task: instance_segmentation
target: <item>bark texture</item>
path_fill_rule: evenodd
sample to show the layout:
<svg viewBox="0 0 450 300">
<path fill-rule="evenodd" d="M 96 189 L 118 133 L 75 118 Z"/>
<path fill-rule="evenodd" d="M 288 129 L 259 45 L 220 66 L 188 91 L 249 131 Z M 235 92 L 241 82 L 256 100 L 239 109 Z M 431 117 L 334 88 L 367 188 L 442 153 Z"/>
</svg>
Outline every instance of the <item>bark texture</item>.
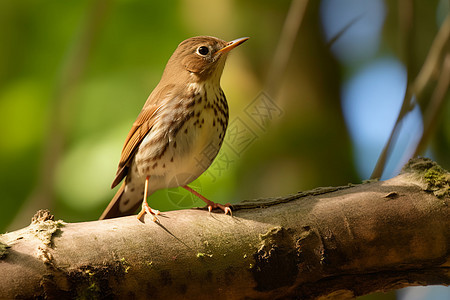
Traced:
<svg viewBox="0 0 450 300">
<path fill-rule="evenodd" d="M 195 209 L 165 212 L 160 217 L 160 223 L 154 223 L 148 215 L 142 223 L 133 216 L 108 220 L 69 224 L 54 220 L 48 211 L 38 211 L 29 227 L 0 236 L 0 298 L 25 298 L 40 297 L 50 299 L 70 298 L 107 299 L 111 298 L 144 299 L 265 299 L 288 298 L 313 299 L 345 299 L 378 291 L 386 291 L 413 285 L 450 284 L 450 225 L 449 190 L 450 174 L 428 159 L 411 160 L 400 175 L 384 182 L 374 181 L 358 185 L 322 188 L 285 197 L 247 201 L 233 206 L 233 217 Z"/>
</svg>

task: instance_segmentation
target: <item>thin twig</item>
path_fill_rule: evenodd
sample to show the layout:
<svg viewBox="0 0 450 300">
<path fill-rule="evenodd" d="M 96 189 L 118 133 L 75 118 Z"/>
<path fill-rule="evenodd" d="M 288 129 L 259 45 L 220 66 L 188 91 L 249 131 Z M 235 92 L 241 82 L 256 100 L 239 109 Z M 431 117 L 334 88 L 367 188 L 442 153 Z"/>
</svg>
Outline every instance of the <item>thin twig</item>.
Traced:
<svg viewBox="0 0 450 300">
<path fill-rule="evenodd" d="M 431 97 L 430 103 L 425 113 L 424 120 L 424 130 L 420 141 L 416 148 L 415 152 L 413 157 L 420 155 L 424 152 L 433 133 L 437 123 L 439 119 L 438 116 L 442 112 L 442 108 L 445 104 L 445 100 L 448 96 L 450 80 L 450 53 L 447 53 L 444 62 L 442 70 L 439 77 L 437 85 Z"/>
<path fill-rule="evenodd" d="M 293 0 L 291 3 L 288 14 L 285 21 L 275 53 L 273 60 L 269 69 L 266 86 L 266 90 L 269 95 L 276 97 L 281 85 L 282 74 L 283 74 L 289 61 L 296 37 L 305 13 L 308 0 Z"/>
<path fill-rule="evenodd" d="M 420 94 L 424 91 L 426 86 L 432 81 L 436 71 L 439 69 L 443 62 L 445 49 L 450 39 L 450 14 L 448 14 L 445 20 L 435 38 L 429 52 L 425 62 L 413 85 L 413 92 L 420 100 Z"/>
<path fill-rule="evenodd" d="M 422 67 L 419 73 L 411 85 L 407 86 L 401 109 L 393 129 L 389 138 L 381 153 L 370 179 L 380 178 L 385 168 L 387 159 L 390 155 L 390 153 L 396 140 L 396 135 L 398 134 L 401 122 L 406 115 L 413 107 L 412 99 L 414 95 L 418 101 L 423 103 L 424 99 L 420 99 L 425 89 L 430 83 L 434 81 L 433 77 L 433 73 L 439 68 L 439 64 L 442 63 L 443 55 L 446 46 L 450 38 L 450 15 L 447 15 L 445 20 L 434 40 L 430 48 L 430 50 Z"/>
<path fill-rule="evenodd" d="M 340 30 L 327 42 L 326 46 L 329 48 L 331 48 L 336 41 L 340 39 L 345 32 L 347 32 L 347 30 L 361 19 L 365 14 L 366 13 L 362 13 L 355 17 L 347 24 Z"/>
</svg>

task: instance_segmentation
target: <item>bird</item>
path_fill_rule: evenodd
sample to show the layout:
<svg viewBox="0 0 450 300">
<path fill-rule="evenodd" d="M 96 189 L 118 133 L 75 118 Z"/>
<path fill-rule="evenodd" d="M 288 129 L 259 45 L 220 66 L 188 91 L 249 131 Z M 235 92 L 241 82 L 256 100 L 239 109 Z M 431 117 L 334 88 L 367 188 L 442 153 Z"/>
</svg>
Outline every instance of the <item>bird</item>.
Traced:
<svg viewBox="0 0 450 300">
<path fill-rule="evenodd" d="M 99 219 L 107 219 L 135 214 L 141 205 L 138 220 L 146 213 L 153 216 L 153 221 L 158 221 L 159 211 L 148 206 L 147 197 L 159 189 L 182 187 L 197 196 L 205 202 L 209 211 L 218 208 L 231 215 L 230 205 L 214 203 L 187 185 L 206 171 L 217 155 L 223 142 L 228 124 L 229 114 L 228 104 L 224 93 L 220 85 L 220 80 L 228 54 L 233 49 L 249 39 L 245 37 L 227 42 L 218 38 L 209 36 L 197 36 L 186 39 L 180 43 L 168 61 L 159 82 L 149 96 L 126 138 L 121 154 L 116 174 L 111 186 L 112 189 L 122 182 L 120 187 Z"/>
</svg>

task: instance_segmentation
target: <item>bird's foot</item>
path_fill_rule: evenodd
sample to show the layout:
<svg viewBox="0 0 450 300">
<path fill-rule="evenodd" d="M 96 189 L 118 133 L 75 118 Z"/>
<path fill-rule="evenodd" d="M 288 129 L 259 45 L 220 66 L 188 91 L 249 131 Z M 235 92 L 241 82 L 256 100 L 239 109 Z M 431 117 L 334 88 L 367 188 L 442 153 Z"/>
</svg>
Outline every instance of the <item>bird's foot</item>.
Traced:
<svg viewBox="0 0 450 300">
<path fill-rule="evenodd" d="M 210 212 L 214 209 L 221 209 L 226 214 L 230 214 L 231 217 L 232 215 L 231 205 L 228 203 L 224 205 L 219 203 L 214 203 L 216 202 L 211 201 L 196 191 L 189 187 L 189 186 L 186 185 L 182 187 L 184 188 L 198 197 L 203 201 L 205 202 L 209 212 Z"/>
<path fill-rule="evenodd" d="M 142 206 L 141 210 L 137 216 L 137 219 L 140 220 L 145 213 L 146 213 L 153 216 L 153 221 L 155 222 L 159 222 L 159 220 L 156 216 L 160 214 L 160 211 L 158 210 L 153 209 L 148 205 L 147 201 L 144 200 L 142 203 Z"/>
<path fill-rule="evenodd" d="M 209 200 L 208 201 L 206 207 L 207 207 L 209 212 L 210 212 L 214 209 L 220 208 L 225 214 L 230 214 L 230 216 L 232 216 L 232 212 L 231 207 L 229 203 L 223 205 L 223 204 L 213 202 Z"/>
</svg>

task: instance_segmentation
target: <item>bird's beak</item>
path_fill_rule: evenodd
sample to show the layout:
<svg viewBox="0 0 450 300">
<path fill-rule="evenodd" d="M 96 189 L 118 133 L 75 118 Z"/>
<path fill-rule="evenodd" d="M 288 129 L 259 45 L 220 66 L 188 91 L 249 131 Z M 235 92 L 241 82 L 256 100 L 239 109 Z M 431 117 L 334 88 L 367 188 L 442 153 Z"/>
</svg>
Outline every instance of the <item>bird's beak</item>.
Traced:
<svg viewBox="0 0 450 300">
<path fill-rule="evenodd" d="M 221 49 L 217 51 L 216 51 L 215 55 L 219 54 L 220 53 L 225 53 L 229 52 L 229 51 L 243 43 L 249 39 L 249 37 L 242 37 L 244 38 L 239 38 L 234 40 L 227 43 L 226 46 Z"/>
</svg>

